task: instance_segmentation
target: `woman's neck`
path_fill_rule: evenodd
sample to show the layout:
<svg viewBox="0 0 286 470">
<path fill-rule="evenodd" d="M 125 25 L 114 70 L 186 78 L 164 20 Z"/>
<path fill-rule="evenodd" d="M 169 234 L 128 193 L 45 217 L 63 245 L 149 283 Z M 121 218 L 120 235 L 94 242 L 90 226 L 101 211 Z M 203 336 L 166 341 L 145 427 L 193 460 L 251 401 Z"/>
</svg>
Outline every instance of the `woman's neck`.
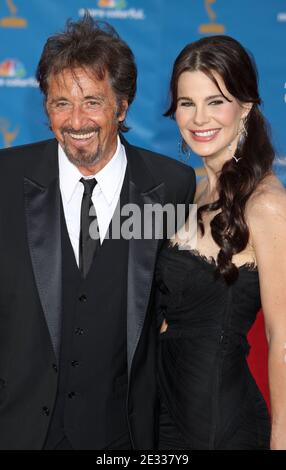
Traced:
<svg viewBox="0 0 286 470">
<path fill-rule="evenodd" d="M 229 159 L 225 157 L 212 156 L 210 157 L 202 157 L 203 162 L 206 173 L 206 184 L 203 192 L 204 194 L 204 199 L 208 201 L 209 203 L 217 200 L 218 196 L 217 183 L 224 163 Z"/>
</svg>

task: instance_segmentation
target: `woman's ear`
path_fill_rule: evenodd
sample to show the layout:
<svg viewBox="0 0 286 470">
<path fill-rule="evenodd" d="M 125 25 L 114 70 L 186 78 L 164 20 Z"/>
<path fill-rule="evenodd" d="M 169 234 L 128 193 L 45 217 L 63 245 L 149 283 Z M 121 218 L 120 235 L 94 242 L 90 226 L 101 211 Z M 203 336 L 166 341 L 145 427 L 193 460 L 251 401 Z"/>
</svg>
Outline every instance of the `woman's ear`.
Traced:
<svg viewBox="0 0 286 470">
<path fill-rule="evenodd" d="M 241 118 L 243 119 L 247 118 L 247 117 L 253 106 L 253 103 L 243 103 L 242 106 L 242 113 Z"/>
</svg>

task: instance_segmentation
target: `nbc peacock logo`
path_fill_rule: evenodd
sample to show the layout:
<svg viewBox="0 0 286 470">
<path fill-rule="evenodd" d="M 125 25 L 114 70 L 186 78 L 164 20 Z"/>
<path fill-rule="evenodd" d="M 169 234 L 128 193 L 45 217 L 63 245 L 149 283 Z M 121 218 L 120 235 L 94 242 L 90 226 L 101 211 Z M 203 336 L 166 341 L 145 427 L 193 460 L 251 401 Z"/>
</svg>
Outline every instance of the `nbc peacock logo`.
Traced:
<svg viewBox="0 0 286 470">
<path fill-rule="evenodd" d="M 127 7 L 127 3 L 126 0 L 99 0 L 98 3 L 98 7 L 103 8 L 110 8 L 123 9 Z"/>
<path fill-rule="evenodd" d="M 22 78 L 26 75 L 26 71 L 24 65 L 19 60 L 13 59 L 7 59 L 0 63 L 0 77 L 13 77 Z"/>
<path fill-rule="evenodd" d="M 33 76 L 27 77 L 27 73 L 26 69 L 24 65 L 20 60 L 12 58 L 7 58 L 0 62 L 0 87 L 12 87 L 25 88 L 30 87 L 37 88 L 38 84 L 36 80 Z"/>
</svg>

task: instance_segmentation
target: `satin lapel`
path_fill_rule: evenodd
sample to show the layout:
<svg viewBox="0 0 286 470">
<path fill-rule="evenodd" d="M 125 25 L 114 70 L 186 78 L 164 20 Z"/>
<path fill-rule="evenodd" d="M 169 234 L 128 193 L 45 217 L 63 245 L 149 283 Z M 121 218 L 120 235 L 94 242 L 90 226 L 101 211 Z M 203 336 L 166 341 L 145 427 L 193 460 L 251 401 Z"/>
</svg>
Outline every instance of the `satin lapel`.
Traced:
<svg viewBox="0 0 286 470">
<path fill-rule="evenodd" d="M 127 348 L 128 374 L 130 374 L 133 358 L 139 341 L 147 311 L 151 291 L 159 239 L 136 239 L 132 238 L 129 242 L 128 274 L 127 295 Z M 139 206 L 142 211 L 144 210 L 144 204 L 161 204 L 164 199 L 164 182 L 144 193 L 139 191 L 134 182 L 130 181 L 130 202 Z M 154 234 L 154 225 L 152 228 Z"/>
<path fill-rule="evenodd" d="M 59 355 L 60 335 L 61 305 L 61 242 L 60 219 L 60 196 L 59 183 L 58 179 L 54 179 L 46 188 L 42 186 L 27 177 L 24 180 L 25 212 L 29 247 L 35 279 L 41 303 L 49 330 L 55 354 L 58 360 Z"/>
</svg>

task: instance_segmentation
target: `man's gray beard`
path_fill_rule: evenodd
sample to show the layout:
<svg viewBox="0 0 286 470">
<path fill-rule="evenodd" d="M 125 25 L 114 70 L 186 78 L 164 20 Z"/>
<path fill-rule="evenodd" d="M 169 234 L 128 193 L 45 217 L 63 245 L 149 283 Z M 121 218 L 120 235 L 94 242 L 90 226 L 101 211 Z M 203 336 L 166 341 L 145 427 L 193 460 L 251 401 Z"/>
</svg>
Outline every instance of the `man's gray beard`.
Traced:
<svg viewBox="0 0 286 470">
<path fill-rule="evenodd" d="M 71 152 L 66 144 L 64 146 L 65 155 L 66 154 L 68 158 L 71 163 L 78 167 L 83 167 L 88 168 L 93 166 L 94 165 L 101 159 L 102 155 L 102 150 L 101 145 L 98 145 L 96 153 L 87 153 L 86 151 L 82 150 L 78 150 L 74 152 Z"/>
</svg>

